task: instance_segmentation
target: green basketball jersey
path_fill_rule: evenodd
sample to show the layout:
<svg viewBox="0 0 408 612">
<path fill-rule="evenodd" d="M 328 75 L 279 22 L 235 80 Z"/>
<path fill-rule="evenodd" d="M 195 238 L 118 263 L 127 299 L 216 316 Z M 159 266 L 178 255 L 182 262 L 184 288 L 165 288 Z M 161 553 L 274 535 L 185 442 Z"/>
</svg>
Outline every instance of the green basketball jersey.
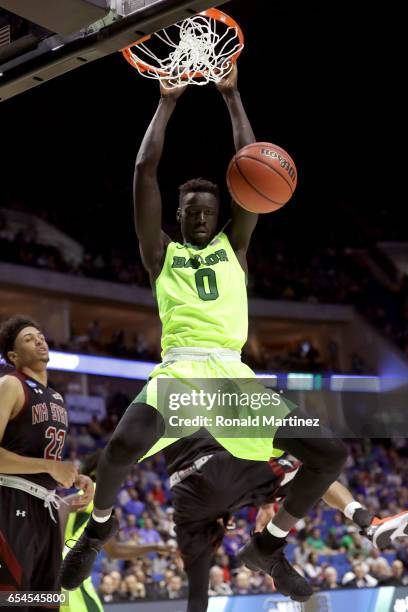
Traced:
<svg viewBox="0 0 408 612">
<path fill-rule="evenodd" d="M 175 242 L 171 242 L 167 248 L 164 264 L 155 286 L 160 318 L 162 323 L 162 356 L 171 348 L 178 347 L 229 348 L 240 352 L 247 339 L 248 323 L 248 309 L 245 274 L 233 250 L 226 234 L 220 231 L 207 246 L 201 248 Z"/>
</svg>

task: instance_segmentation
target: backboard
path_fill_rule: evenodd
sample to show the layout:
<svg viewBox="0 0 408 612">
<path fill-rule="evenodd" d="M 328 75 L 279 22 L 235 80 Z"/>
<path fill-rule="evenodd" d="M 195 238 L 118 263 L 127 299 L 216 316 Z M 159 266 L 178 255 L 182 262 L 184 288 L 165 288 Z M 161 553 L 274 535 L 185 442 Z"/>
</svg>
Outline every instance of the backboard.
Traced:
<svg viewBox="0 0 408 612">
<path fill-rule="evenodd" d="M 178 21 L 182 20 L 208 8 L 224 4 L 227 0 L 35 0 L 0 0 L 0 102 L 5 100 L 76 68 L 122 49 L 136 40 Z"/>
</svg>

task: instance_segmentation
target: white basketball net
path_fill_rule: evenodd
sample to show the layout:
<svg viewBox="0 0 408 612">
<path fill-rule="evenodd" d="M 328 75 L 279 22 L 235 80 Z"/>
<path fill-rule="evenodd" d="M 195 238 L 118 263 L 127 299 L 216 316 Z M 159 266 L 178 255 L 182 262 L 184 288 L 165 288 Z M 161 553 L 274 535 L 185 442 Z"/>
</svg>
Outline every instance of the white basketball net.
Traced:
<svg viewBox="0 0 408 612">
<path fill-rule="evenodd" d="M 232 70 L 233 64 L 230 60 L 232 56 L 241 51 L 243 47 L 237 34 L 237 28 L 227 26 L 214 19 L 200 15 L 196 15 L 173 26 L 171 33 L 164 29 L 157 32 L 147 41 L 134 46 L 130 52 L 134 60 L 145 65 L 144 71 L 136 64 L 137 69 L 142 76 L 160 80 L 163 87 L 170 89 L 190 84 L 205 85 L 211 82 L 217 83 Z M 164 52 L 171 50 L 162 60 L 153 52 L 151 43 L 154 36 L 166 45 Z M 221 25 L 225 30 L 222 35 L 217 32 L 217 26 Z"/>
</svg>

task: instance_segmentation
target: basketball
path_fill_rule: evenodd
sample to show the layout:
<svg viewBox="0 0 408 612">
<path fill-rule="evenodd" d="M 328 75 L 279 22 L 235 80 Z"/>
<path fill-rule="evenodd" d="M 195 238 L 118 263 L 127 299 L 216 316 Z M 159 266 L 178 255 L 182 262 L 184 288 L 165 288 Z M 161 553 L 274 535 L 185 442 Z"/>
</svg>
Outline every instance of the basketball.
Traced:
<svg viewBox="0 0 408 612">
<path fill-rule="evenodd" d="M 230 162 L 227 173 L 227 184 L 231 195 L 235 202 L 248 211 L 260 214 L 272 212 L 280 208 L 290 200 L 296 187 L 297 181 L 297 171 L 293 160 L 285 150 L 275 144 L 264 142 L 255 142 L 239 150 Z"/>
</svg>

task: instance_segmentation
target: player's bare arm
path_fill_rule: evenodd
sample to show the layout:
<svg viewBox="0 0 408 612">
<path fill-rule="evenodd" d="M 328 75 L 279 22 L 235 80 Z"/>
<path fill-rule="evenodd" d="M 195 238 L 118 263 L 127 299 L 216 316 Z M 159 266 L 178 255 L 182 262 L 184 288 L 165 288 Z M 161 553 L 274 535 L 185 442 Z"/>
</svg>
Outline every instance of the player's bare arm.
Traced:
<svg viewBox="0 0 408 612">
<path fill-rule="evenodd" d="M 237 151 L 247 145 L 256 141 L 255 136 L 243 105 L 237 85 L 238 73 L 236 63 L 231 72 L 217 84 L 217 88 L 221 92 L 229 110 L 233 131 L 234 144 Z M 232 246 L 243 268 L 247 271 L 246 254 L 252 233 L 257 223 L 258 215 L 245 210 L 234 202 L 232 202 L 232 220 L 225 230 L 228 236 Z"/>
<path fill-rule="evenodd" d="M 140 250 L 143 263 L 150 276 L 152 284 L 160 273 L 164 260 L 167 245 L 171 240 L 163 231 L 161 226 L 162 212 L 162 205 L 160 191 L 157 178 L 157 171 L 163 150 L 166 127 L 178 100 L 185 88 L 180 88 L 168 90 L 161 86 L 161 96 L 157 110 L 145 134 L 136 159 L 133 188 L 134 192 L 134 217 L 136 233 L 139 241 Z"/>
<path fill-rule="evenodd" d="M 139 544 L 123 543 L 117 542 L 115 538 L 113 538 L 104 545 L 104 549 L 111 558 L 131 561 L 136 559 L 140 556 L 148 554 L 152 552 L 156 553 L 169 555 L 175 553 L 174 547 L 164 544 L 161 545 L 157 544 Z"/>
<path fill-rule="evenodd" d="M 134 560 L 141 556 L 148 554 L 152 552 L 161 554 L 172 555 L 176 552 L 175 547 L 164 544 L 143 544 L 119 543 L 114 536 L 109 541 L 105 543 L 103 547 L 106 553 L 113 559 L 130 560 Z M 90 494 L 91 488 L 89 485 L 82 496 L 74 494 L 65 497 L 66 504 L 61 504 L 58 511 L 62 542 L 64 545 L 65 531 L 70 512 L 81 512 L 87 507 L 93 496 L 94 485 L 92 481 L 88 476 L 80 475 L 79 477 L 90 481 L 92 488 L 92 494 Z M 89 497 L 90 497 L 84 505 L 85 496 Z"/>
</svg>

